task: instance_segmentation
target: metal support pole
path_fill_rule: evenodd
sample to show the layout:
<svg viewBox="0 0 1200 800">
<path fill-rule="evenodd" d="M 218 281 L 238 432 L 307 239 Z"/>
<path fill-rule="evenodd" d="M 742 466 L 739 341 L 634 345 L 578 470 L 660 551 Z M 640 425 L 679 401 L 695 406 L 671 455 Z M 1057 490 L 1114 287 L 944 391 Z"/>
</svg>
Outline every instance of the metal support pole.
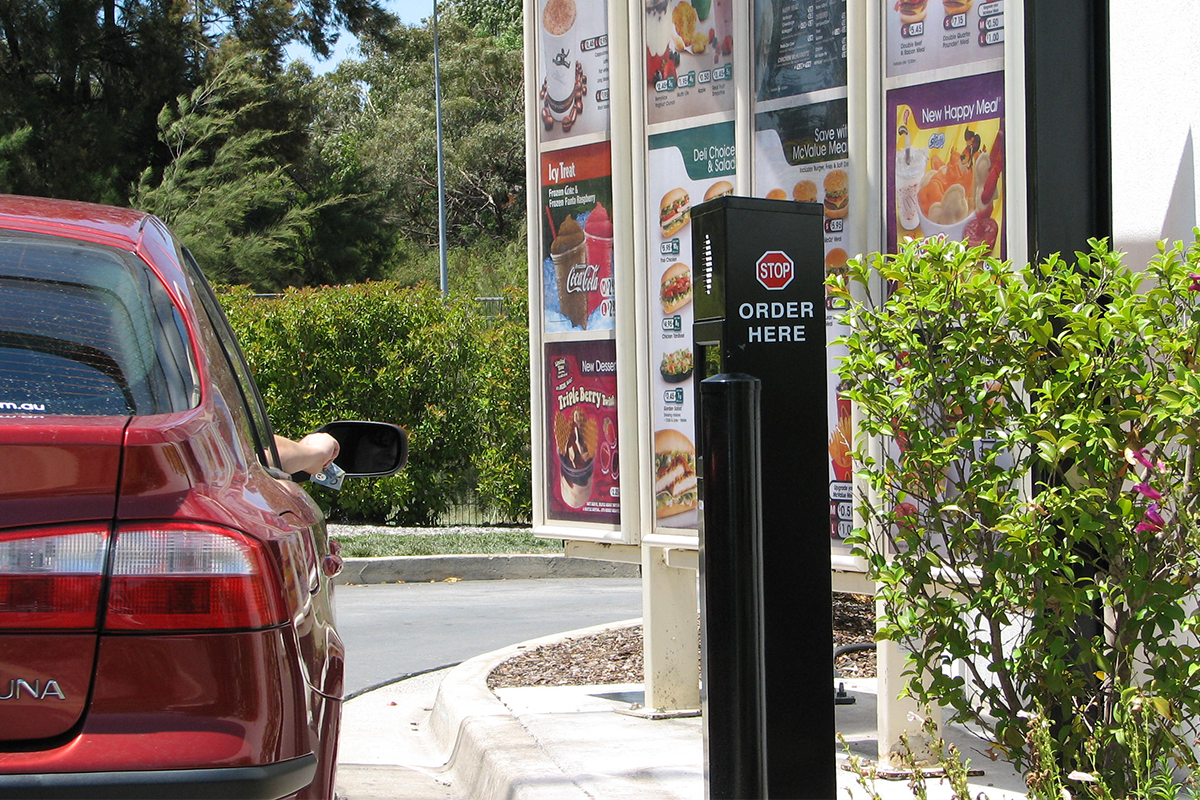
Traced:
<svg viewBox="0 0 1200 800">
<path fill-rule="evenodd" d="M 440 289 L 443 298 L 448 294 L 447 238 L 443 141 L 441 113 L 441 104 L 438 20 L 438 2 L 434 0 L 433 9 L 434 70 L 437 167 L 439 238 Z"/>
<path fill-rule="evenodd" d="M 701 381 L 702 509 L 699 556 L 701 608 L 703 741 L 705 750 L 705 787 L 707 800 L 765 798 L 767 784 L 766 713 L 763 620 L 761 476 L 761 381 L 744 374 L 722 374 Z"/>
</svg>

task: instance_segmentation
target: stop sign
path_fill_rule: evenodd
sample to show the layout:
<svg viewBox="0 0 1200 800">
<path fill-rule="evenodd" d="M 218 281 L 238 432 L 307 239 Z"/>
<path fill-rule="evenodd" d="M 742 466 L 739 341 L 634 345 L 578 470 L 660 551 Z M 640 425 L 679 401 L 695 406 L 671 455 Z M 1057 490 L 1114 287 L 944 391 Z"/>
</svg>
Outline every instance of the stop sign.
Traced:
<svg viewBox="0 0 1200 800">
<path fill-rule="evenodd" d="M 767 251 L 759 258 L 756 264 L 756 277 L 759 283 L 768 290 L 781 290 L 787 287 L 795 277 L 795 266 L 791 257 L 780 251 Z"/>
</svg>

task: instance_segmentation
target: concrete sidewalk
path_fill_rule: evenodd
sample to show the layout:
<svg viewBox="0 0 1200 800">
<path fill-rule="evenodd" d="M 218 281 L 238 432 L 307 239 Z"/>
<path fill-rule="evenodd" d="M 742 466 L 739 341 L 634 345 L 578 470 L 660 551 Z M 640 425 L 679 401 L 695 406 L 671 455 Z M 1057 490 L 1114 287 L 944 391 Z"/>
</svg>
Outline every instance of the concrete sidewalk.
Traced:
<svg viewBox="0 0 1200 800">
<path fill-rule="evenodd" d="M 704 795 L 701 719 L 695 718 L 652 720 L 619 713 L 642 701 L 641 685 L 518 688 L 489 691 L 486 676 L 502 661 L 534 647 L 638 622 L 634 620 L 534 640 L 480 656 L 453 668 L 410 678 L 363 695 L 345 704 L 338 791 L 349 800 L 399 797 L 418 800 L 700 800 Z M 1007 765 L 987 760 L 985 743 L 960 728 L 950 727 L 948 737 L 983 775 L 971 778 L 971 798 L 984 795 L 992 800 L 1024 797 L 1024 780 Z M 855 755 L 867 760 L 875 755 L 875 680 L 840 680 L 857 703 L 837 707 L 837 726 Z M 872 788 L 885 800 L 914 797 L 905 780 L 876 781 Z M 872 796 L 849 771 L 838 769 L 839 797 L 866 798 Z M 929 798 L 950 798 L 950 788 L 941 780 L 929 780 Z M 831 756 L 845 763 L 847 756 L 836 742 L 830 742 Z"/>
</svg>

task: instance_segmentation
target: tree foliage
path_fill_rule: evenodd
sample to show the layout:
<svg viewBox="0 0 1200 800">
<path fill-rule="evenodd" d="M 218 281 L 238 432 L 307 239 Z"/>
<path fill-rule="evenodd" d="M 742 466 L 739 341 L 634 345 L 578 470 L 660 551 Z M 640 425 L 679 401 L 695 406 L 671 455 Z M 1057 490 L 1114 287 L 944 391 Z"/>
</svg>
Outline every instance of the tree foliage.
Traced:
<svg viewBox="0 0 1200 800">
<path fill-rule="evenodd" d="M 146 166 L 162 169 L 168 156 L 157 141 L 157 118 L 162 108 L 201 85 L 220 46 L 232 40 L 264 54 L 262 64 L 272 76 L 282 72 L 283 47 L 294 40 L 306 43 L 319 53 L 326 53 L 341 24 L 362 35 L 383 30 L 391 20 L 375 0 L 197 0 L 184 3 L 159 0 L 0 0 L 0 137 L 28 128 L 34 132 L 16 152 L 3 153 L 9 189 L 19 193 L 123 204 Z M 270 128 L 277 131 L 287 130 L 285 113 Z M 263 121 L 270 115 L 260 108 Z"/>
<path fill-rule="evenodd" d="M 955 243 L 928 241 L 909 244 L 896 256 L 879 256 L 851 265 L 849 278 L 865 301 L 852 303 L 840 374 L 860 412 L 863 435 L 854 453 L 869 490 L 860 503 L 867 524 L 853 535 L 856 550 L 867 557 L 885 609 L 884 637 L 904 643 L 910 652 L 911 693 L 991 732 L 1000 748 L 1027 766 L 1032 755 L 1025 720 L 1047 709 L 1058 768 L 1098 776 L 1119 796 L 1134 790 L 1142 774 L 1168 775 L 1175 763 L 1195 765 L 1189 746 L 1200 709 L 1200 618 L 1189 612 L 1200 598 L 1199 489 L 1195 463 L 1200 417 L 1200 243 L 1162 251 L 1144 272 L 1129 268 L 1101 241 L 1069 263 L 1056 256 L 1018 269 Z M 1139 709 L 1140 737 L 1127 736 L 1131 709 Z M 874 295 L 877 276 L 890 291 Z"/>
<path fill-rule="evenodd" d="M 447 202 L 448 239 L 452 245 L 468 244 L 484 237 L 512 240 L 522 235 L 524 216 L 524 130 L 521 53 L 490 37 L 481 37 L 455 13 L 446 13 L 439 22 L 439 58 L 442 92 L 444 166 Z M 432 246 L 438 241 L 437 159 L 432 26 L 397 27 L 384 41 L 364 44 L 365 61 L 344 64 L 331 78 L 330 97 L 317 124 L 343 138 L 360 163 L 370 164 L 387 190 L 392 211 L 388 220 L 405 239 Z"/>
</svg>

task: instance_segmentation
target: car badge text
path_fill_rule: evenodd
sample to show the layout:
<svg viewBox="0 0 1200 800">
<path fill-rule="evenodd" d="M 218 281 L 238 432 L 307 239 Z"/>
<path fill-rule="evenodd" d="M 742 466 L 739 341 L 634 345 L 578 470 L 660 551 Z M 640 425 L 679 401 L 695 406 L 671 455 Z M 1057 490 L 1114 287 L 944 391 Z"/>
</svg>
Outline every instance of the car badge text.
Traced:
<svg viewBox="0 0 1200 800">
<path fill-rule="evenodd" d="M 65 693 L 61 689 L 57 680 L 51 679 L 46 681 L 17 678 L 8 680 L 7 687 L 0 681 L 0 701 L 11 700 L 18 700 L 25 696 L 31 699 L 40 700 L 55 698 L 62 700 L 66 699 Z"/>
</svg>

